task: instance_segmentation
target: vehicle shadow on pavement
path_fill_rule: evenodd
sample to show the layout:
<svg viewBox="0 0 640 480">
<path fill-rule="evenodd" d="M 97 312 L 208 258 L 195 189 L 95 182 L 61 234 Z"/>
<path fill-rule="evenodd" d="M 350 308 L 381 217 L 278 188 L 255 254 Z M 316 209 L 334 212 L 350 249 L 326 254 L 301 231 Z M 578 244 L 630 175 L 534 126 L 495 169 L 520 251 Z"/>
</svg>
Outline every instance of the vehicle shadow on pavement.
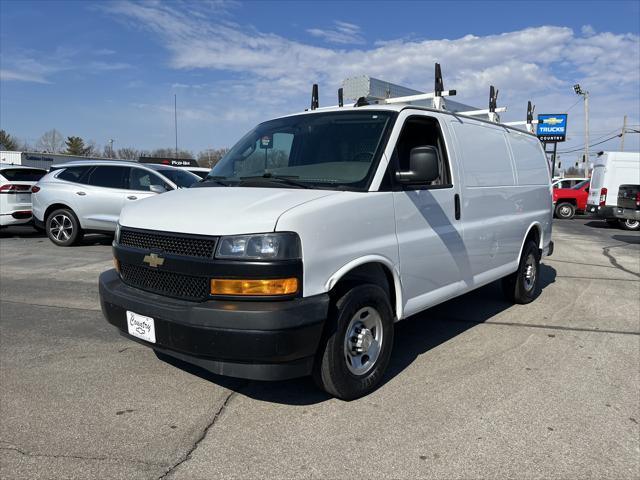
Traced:
<svg viewBox="0 0 640 480">
<path fill-rule="evenodd" d="M 640 235 L 613 235 L 612 238 L 613 240 L 624 242 L 628 244 L 640 244 Z"/>
<path fill-rule="evenodd" d="M 616 225 L 613 226 L 608 224 L 607 222 L 603 220 L 599 221 L 595 220 L 597 221 L 590 221 L 584 224 L 585 226 L 594 228 L 605 229 L 615 229 L 619 230 L 620 228 Z"/>
<path fill-rule="evenodd" d="M 45 233 L 39 231 L 34 228 L 30 227 L 14 226 L 8 226 L 0 229 L 0 238 L 11 238 L 15 237 L 26 238 L 33 238 L 46 237 Z"/>
<path fill-rule="evenodd" d="M 44 232 L 28 226 L 12 226 L 0 229 L 0 238 L 40 238 L 47 239 L 46 233 Z M 96 245 L 111 245 L 114 236 L 100 233 L 91 233 L 84 236 L 81 242 L 73 247 L 78 247 Z"/>
<path fill-rule="evenodd" d="M 445 343 L 466 331 L 490 319 L 497 314 L 513 306 L 504 296 L 498 281 L 439 305 L 396 324 L 394 349 L 390 363 L 381 388 L 413 363 L 417 357 Z M 200 368 L 175 359 L 165 359 L 168 363 L 201 378 L 254 399 L 267 402 L 290 405 L 312 405 L 332 398 L 317 388 L 310 377 L 276 382 L 248 381 L 219 376 Z M 548 265 L 540 264 L 540 284 L 541 290 L 555 282 L 556 270 Z"/>
</svg>

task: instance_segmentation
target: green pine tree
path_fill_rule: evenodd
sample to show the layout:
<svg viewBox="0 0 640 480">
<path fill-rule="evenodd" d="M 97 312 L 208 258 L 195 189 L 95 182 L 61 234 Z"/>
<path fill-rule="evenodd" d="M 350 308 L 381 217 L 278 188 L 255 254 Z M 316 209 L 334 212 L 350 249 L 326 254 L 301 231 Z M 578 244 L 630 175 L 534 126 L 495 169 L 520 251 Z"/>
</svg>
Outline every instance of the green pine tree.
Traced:
<svg viewBox="0 0 640 480">
<path fill-rule="evenodd" d="M 4 130 L 0 130 L 0 149 L 4 150 L 13 151 L 17 150 L 18 146 L 15 140 Z"/>
<path fill-rule="evenodd" d="M 85 156 L 89 154 L 91 150 L 91 147 L 85 147 L 83 139 L 81 137 L 73 136 L 69 136 L 65 142 L 67 149 L 65 153 L 70 155 Z"/>
</svg>

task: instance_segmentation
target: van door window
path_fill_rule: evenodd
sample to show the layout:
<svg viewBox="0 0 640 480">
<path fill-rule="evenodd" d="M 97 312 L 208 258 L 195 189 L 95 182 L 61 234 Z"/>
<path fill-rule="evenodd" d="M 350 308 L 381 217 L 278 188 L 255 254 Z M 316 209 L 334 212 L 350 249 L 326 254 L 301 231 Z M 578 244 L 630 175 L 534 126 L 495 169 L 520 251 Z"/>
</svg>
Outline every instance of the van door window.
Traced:
<svg viewBox="0 0 640 480">
<path fill-rule="evenodd" d="M 126 189 L 129 175 L 130 167 L 112 166 L 97 166 L 89 175 L 87 184 L 94 186 L 121 189 Z"/>
<path fill-rule="evenodd" d="M 440 163 L 439 167 L 440 173 L 440 178 L 421 186 L 409 186 L 404 188 L 420 189 L 429 188 L 443 188 L 452 187 L 451 177 L 448 159 L 444 142 L 438 122 L 435 118 L 419 116 L 415 116 L 407 119 L 403 127 L 394 152 L 394 159 L 391 163 L 396 165 L 396 169 L 400 171 L 406 171 L 410 170 L 409 159 L 411 150 L 416 147 L 423 146 L 434 146 L 439 152 Z"/>
</svg>

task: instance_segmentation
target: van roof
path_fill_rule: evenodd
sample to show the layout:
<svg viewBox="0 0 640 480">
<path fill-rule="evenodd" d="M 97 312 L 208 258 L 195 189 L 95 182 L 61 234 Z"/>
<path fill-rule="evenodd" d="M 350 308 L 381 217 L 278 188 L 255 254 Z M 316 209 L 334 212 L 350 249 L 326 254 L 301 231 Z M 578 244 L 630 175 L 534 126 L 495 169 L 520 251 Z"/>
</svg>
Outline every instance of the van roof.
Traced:
<svg viewBox="0 0 640 480">
<path fill-rule="evenodd" d="M 525 130 L 520 129 L 513 126 L 488 120 L 474 116 L 466 115 L 447 110 L 442 110 L 416 105 L 411 105 L 399 103 L 395 104 L 373 104 L 357 107 L 353 104 L 346 104 L 342 107 L 336 106 L 322 107 L 312 110 L 306 110 L 302 112 L 293 113 L 277 118 L 283 118 L 300 115 L 310 115 L 322 113 L 337 112 L 343 112 L 350 109 L 354 111 L 368 111 L 366 110 L 400 112 L 406 110 L 415 110 L 447 115 L 458 117 L 481 122 L 491 125 L 498 126 L 521 133 L 536 137 L 536 135 Z"/>
</svg>

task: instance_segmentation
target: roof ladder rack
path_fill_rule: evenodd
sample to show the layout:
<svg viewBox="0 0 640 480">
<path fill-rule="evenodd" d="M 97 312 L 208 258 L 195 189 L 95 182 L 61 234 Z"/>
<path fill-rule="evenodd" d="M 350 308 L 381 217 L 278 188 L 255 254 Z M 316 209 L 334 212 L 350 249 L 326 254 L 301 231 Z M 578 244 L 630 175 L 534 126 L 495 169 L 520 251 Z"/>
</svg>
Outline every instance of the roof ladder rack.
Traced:
<svg viewBox="0 0 640 480">
<path fill-rule="evenodd" d="M 506 112 L 508 108 L 504 107 L 497 107 L 497 102 L 498 90 L 492 85 L 490 86 L 489 105 L 489 109 L 456 112 L 462 115 L 473 116 L 478 116 L 487 115 L 492 122 L 500 123 L 500 119 L 498 113 Z"/>
<path fill-rule="evenodd" d="M 405 96 L 384 99 L 384 103 L 388 104 L 405 103 L 413 102 L 423 100 L 433 99 L 433 105 L 435 109 L 445 110 L 446 108 L 442 97 L 451 96 L 456 96 L 456 90 L 444 90 L 440 63 L 435 63 L 435 88 L 434 92 Z"/>
<path fill-rule="evenodd" d="M 526 125 L 526 130 L 530 133 L 534 133 L 534 125 L 538 124 L 538 120 L 533 120 L 533 114 L 535 110 L 535 106 L 528 100 L 527 108 L 526 121 L 505 122 L 504 124 L 510 126 L 515 126 Z"/>
</svg>

